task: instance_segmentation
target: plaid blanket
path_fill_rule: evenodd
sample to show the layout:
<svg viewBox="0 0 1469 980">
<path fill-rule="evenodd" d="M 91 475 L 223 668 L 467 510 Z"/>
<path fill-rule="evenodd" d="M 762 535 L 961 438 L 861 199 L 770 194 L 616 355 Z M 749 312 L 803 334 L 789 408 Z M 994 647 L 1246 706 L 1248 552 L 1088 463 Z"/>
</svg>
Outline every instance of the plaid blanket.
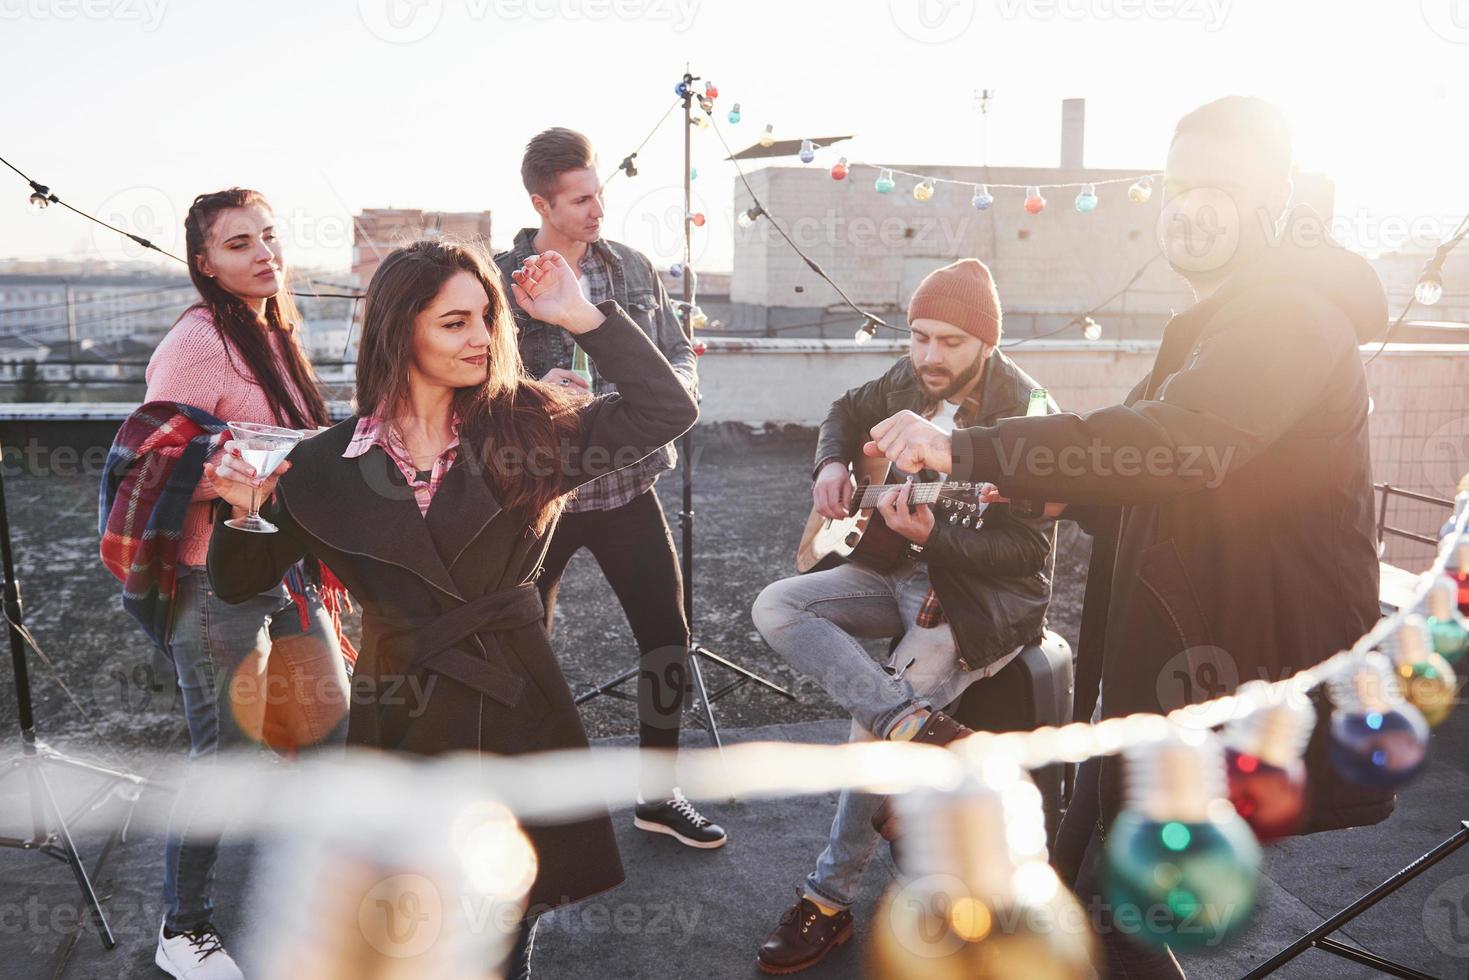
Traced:
<svg viewBox="0 0 1469 980">
<path fill-rule="evenodd" d="M 176 589 L 178 552 L 185 517 L 217 434 L 227 431 L 226 423 L 193 406 L 163 401 L 143 404 L 124 421 L 115 438 L 105 463 L 99 494 L 100 555 L 104 565 L 123 585 L 123 607 L 159 647 L 165 649 Z M 329 570 L 309 558 L 288 570 L 284 582 L 307 628 L 307 591 L 317 585 L 349 664 L 355 663 L 356 652 L 342 631 L 340 613 L 351 608 L 345 589 Z"/>
</svg>

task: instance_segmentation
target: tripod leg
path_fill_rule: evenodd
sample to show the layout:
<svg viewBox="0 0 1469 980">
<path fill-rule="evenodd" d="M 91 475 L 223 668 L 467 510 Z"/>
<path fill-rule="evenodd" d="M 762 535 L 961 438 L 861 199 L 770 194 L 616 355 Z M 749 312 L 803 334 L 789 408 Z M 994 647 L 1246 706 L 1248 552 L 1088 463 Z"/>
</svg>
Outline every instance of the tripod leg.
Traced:
<svg viewBox="0 0 1469 980">
<path fill-rule="evenodd" d="M 691 648 L 695 654 L 731 671 L 748 681 L 752 681 L 769 690 L 780 695 L 788 700 L 795 701 L 797 697 L 791 692 L 760 675 L 709 650 L 697 644 L 693 644 Z"/>
<path fill-rule="evenodd" d="M 704 720 L 714 746 L 722 752 L 722 742 L 715 717 L 714 709 L 708 698 L 708 691 L 703 674 L 697 658 L 698 649 L 696 648 L 690 652 L 689 663 L 700 707 L 704 715 Z"/>
<path fill-rule="evenodd" d="M 56 835 L 61 845 L 81 891 L 89 906 L 93 919 L 106 949 L 114 948 L 116 943 L 89 877 L 71 836 L 61 809 L 43 772 L 37 769 L 35 775 L 44 795 L 46 805 L 55 821 Z"/>
<path fill-rule="evenodd" d="M 1330 934 L 1341 928 L 1364 911 L 1374 906 L 1395 891 L 1469 842 L 1469 820 L 1462 820 L 1460 830 L 1366 893 L 1354 902 L 1322 922 L 1316 927 L 1245 975 L 1241 980 L 1261 980 Z"/>
<path fill-rule="evenodd" d="M 709 694 L 698 658 L 699 648 L 691 646 L 688 660 L 697 695 L 702 707 L 704 725 L 718 753 L 727 788 L 732 783 L 715 714 L 715 709 L 709 698 Z M 731 792 L 727 800 L 731 803 L 738 802 Z"/>
</svg>

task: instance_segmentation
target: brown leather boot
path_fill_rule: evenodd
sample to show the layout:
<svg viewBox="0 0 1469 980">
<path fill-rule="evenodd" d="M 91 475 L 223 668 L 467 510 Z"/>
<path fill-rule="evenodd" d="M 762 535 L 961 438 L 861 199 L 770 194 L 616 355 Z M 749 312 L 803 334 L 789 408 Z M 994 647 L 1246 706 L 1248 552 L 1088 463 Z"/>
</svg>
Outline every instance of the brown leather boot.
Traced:
<svg viewBox="0 0 1469 980">
<path fill-rule="evenodd" d="M 853 917 L 849 911 L 842 911 L 832 917 L 827 915 L 802 894 L 797 903 L 783 914 L 777 926 L 768 936 L 757 954 L 757 967 L 761 972 L 769 974 L 792 974 L 811 967 L 822 961 L 830 951 L 850 940 L 853 929 Z"/>
<path fill-rule="evenodd" d="M 912 740 L 912 744 L 946 745 L 975 733 L 940 711 L 935 710 Z M 901 829 L 895 808 L 892 804 L 892 797 L 887 797 L 872 816 L 871 826 L 890 842 L 896 841 L 901 833 Z"/>
</svg>

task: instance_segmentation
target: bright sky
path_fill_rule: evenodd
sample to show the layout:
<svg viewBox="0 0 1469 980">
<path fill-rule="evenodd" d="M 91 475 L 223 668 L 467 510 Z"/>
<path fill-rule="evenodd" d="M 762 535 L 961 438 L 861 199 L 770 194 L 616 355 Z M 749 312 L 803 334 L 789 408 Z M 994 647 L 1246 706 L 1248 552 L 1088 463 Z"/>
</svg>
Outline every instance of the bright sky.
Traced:
<svg viewBox="0 0 1469 980">
<path fill-rule="evenodd" d="M 645 136 L 669 104 L 685 63 L 720 87 L 717 117 L 735 148 L 747 146 L 769 122 L 780 137 L 855 132 L 847 156 L 903 164 L 980 163 L 978 87 L 996 90 L 988 121 L 991 165 L 1057 165 L 1061 99 L 1087 98 L 1086 163 L 1101 167 L 1161 168 L 1171 125 L 1181 113 L 1220 94 L 1258 94 L 1280 102 L 1295 122 L 1299 162 L 1337 180 L 1339 237 L 1365 252 L 1398 247 L 1408 231 L 1440 238 L 1469 207 L 1469 0 L 851 0 L 250 0 L 0 0 L 0 154 L 75 205 L 132 227 L 177 251 L 182 245 L 181 218 L 193 195 L 237 183 L 261 189 L 279 212 L 296 262 L 339 267 L 350 264 L 350 215 L 367 206 L 494 211 L 497 246 L 534 218 L 517 176 L 525 139 L 548 125 L 568 125 L 591 135 L 608 171 Z M 646 249 L 661 263 L 676 257 L 682 135 L 671 118 L 639 157 L 640 176 L 609 185 L 607 235 Z M 137 257 L 138 249 L 58 208 L 32 215 L 20 178 L 0 170 L 0 257 Z M 694 131 L 697 208 L 708 213 L 700 265 L 729 267 L 733 173 L 712 132 Z M 744 117 L 737 127 L 723 121 L 736 100 Z"/>
</svg>

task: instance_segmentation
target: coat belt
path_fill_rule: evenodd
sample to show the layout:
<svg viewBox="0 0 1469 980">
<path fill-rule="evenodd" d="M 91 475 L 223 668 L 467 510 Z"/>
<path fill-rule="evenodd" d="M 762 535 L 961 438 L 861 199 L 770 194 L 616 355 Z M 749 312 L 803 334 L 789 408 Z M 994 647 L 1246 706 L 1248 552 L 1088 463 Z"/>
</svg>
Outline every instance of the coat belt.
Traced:
<svg viewBox="0 0 1469 980">
<path fill-rule="evenodd" d="M 486 594 L 436 616 L 416 617 L 393 617 L 367 610 L 363 614 L 363 632 L 375 637 L 379 650 L 393 658 L 394 663 L 406 663 L 405 669 L 429 670 L 453 679 L 511 708 L 520 702 L 527 680 L 511 669 L 497 638 L 497 632 L 522 628 L 544 620 L 543 602 L 534 583 L 527 583 L 512 589 Z M 467 637 L 474 640 L 482 655 L 477 657 L 460 646 Z"/>
</svg>

